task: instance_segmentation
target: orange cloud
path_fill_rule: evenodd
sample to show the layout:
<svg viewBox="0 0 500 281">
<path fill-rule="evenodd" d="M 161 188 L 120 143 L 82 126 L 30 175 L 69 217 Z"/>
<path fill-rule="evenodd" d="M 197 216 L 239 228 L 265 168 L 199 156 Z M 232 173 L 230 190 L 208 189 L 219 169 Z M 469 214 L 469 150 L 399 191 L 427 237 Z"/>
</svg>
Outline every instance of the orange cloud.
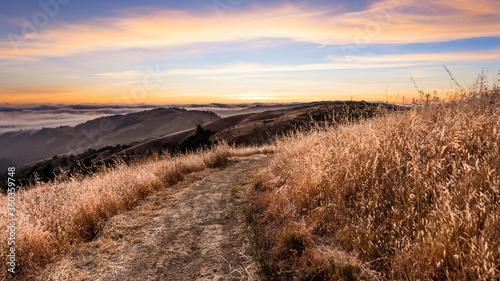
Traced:
<svg viewBox="0 0 500 281">
<path fill-rule="evenodd" d="M 285 38 L 324 45 L 333 44 L 355 44 L 433 42 L 484 36 L 500 36 L 500 3 L 496 1 L 464 1 L 425 0 L 421 1 L 384 0 L 375 3 L 362 12 L 343 13 L 338 9 L 313 8 L 302 5 L 287 4 L 275 7 L 254 6 L 251 10 L 236 10 L 227 14 L 223 21 L 214 13 L 202 15 L 173 10 L 143 10 L 139 12 L 125 11 L 116 17 L 94 19 L 75 23 L 61 23 L 46 28 L 22 41 L 17 52 L 13 49 L 8 39 L 1 39 L 0 44 L 0 59 L 24 59 L 34 57 L 68 56 L 76 53 L 107 50 L 117 50 L 131 48 L 148 48 L 175 47 L 198 43 L 213 43 L 238 42 L 261 38 Z"/>
<path fill-rule="evenodd" d="M 450 62 L 486 62 L 500 60 L 500 49 L 487 51 L 481 53 L 477 52 L 465 52 L 443 53 L 420 53 L 414 54 L 392 55 L 364 56 L 348 56 L 342 57 L 330 56 L 327 58 L 333 61 L 346 62 L 363 67 L 365 65 L 369 66 L 375 64 L 380 67 L 389 66 L 405 63 L 414 65 L 433 64 L 442 64 Z"/>
<path fill-rule="evenodd" d="M 366 56 L 328 57 L 333 62 L 329 63 L 302 64 L 298 65 L 267 65 L 241 62 L 209 68 L 176 69 L 163 72 L 160 75 L 184 75 L 197 77 L 202 76 L 229 75 L 236 75 L 258 73 L 281 72 L 328 70 L 357 69 L 375 69 L 429 65 L 444 64 L 451 62 L 484 62 L 500 60 L 500 49 L 491 51 L 480 53 L 469 52 L 451 53 L 439 53 L 417 54 L 393 55 Z M 111 77 L 119 77 L 123 75 L 127 75 L 128 71 L 123 72 L 101 74 Z M 247 76 L 241 76 L 243 79 Z"/>
</svg>

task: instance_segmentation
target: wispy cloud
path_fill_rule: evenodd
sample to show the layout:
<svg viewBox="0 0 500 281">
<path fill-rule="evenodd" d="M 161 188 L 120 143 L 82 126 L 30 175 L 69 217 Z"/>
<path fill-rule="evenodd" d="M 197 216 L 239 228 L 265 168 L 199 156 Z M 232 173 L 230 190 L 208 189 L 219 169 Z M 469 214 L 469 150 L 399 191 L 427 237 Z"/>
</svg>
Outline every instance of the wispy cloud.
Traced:
<svg viewBox="0 0 500 281">
<path fill-rule="evenodd" d="M 235 11 L 227 15 L 223 22 L 211 13 L 203 15 L 177 10 L 160 10 L 122 11 L 118 16 L 70 23 L 62 22 L 45 29 L 22 45 L 17 53 L 11 47 L 8 39 L 0 40 L 0 58 L 12 58 L 68 56 L 72 54 L 100 50 L 117 50 L 135 48 L 159 48 L 169 46 L 180 46 L 199 43 L 243 42 L 260 38 L 284 38 L 323 45 L 345 43 L 395 43 L 432 42 L 484 36 L 500 36 L 500 3 L 496 1 L 433 1 L 429 0 L 415 1 L 384 0 L 376 2 L 363 11 L 353 13 L 342 11 L 338 8 L 288 4 L 277 6 L 255 6 L 248 10 Z M 428 13 L 434 13 L 431 21 Z"/>
<path fill-rule="evenodd" d="M 189 69 L 180 69 L 170 70 L 164 73 L 164 75 L 191 75 L 195 76 L 204 75 L 235 75 L 246 78 L 240 74 L 247 74 L 265 72 L 281 72 L 304 71 L 327 70 L 358 69 L 376 69 L 402 67 L 429 65 L 441 64 L 451 62 L 475 62 L 496 60 L 500 60 L 500 49 L 496 50 L 482 53 L 466 52 L 441 54 L 437 53 L 412 54 L 396 55 L 362 56 L 330 56 L 326 58 L 333 62 L 327 63 L 306 64 L 294 65 L 267 65 L 241 62 L 214 67 Z M 119 73 L 114 73 L 115 76 L 119 76 Z"/>
<path fill-rule="evenodd" d="M 125 79 L 129 79 L 136 78 L 134 79 L 140 78 L 144 76 L 144 71 L 140 70 L 128 70 L 130 71 L 111 72 L 101 73 L 97 76 L 109 78 L 114 79 L 112 78 Z"/>
<path fill-rule="evenodd" d="M 245 73 L 274 72 L 310 71 L 321 70 L 330 70 L 353 69 L 364 69 L 401 67 L 414 65 L 413 64 L 401 62 L 383 65 L 379 64 L 370 64 L 364 63 L 360 64 L 344 63 L 321 63 L 313 64 L 291 65 L 268 65 L 248 63 L 241 63 L 243 62 L 218 67 L 210 68 L 188 69 L 179 69 L 168 71 L 167 74 L 176 75 L 235 75 Z"/>
<path fill-rule="evenodd" d="M 400 63 L 411 63 L 412 65 L 433 64 L 441 64 L 449 62 L 482 62 L 496 60 L 500 60 L 500 49 L 480 53 L 476 52 L 462 52 L 440 53 L 417 53 L 397 55 L 359 56 L 329 56 L 328 59 L 342 62 L 348 61 L 353 64 L 361 66 L 375 64 L 381 67 L 385 65 L 396 65 Z"/>
<path fill-rule="evenodd" d="M 309 100 L 327 95 L 335 99 L 351 94 L 376 95 L 385 91 L 375 84 L 386 83 L 380 81 L 406 81 L 411 71 L 388 75 L 390 71 L 404 67 L 415 69 L 443 64 L 450 66 L 460 64 L 468 66 L 468 76 L 475 77 L 477 69 L 493 66 L 500 61 L 499 50 L 475 52 L 497 47 L 481 48 L 479 37 L 491 36 L 500 38 L 500 1 L 393 0 L 378 0 L 352 12 L 336 1 L 319 5 L 314 1 L 259 5 L 249 4 L 225 14 L 223 21 L 212 11 L 177 10 L 170 8 L 150 8 L 107 11 L 107 16 L 83 16 L 73 21 L 55 18 L 37 33 L 28 35 L 16 52 L 12 47 L 8 38 L 0 38 L 0 101 L 14 103 L 38 102 L 69 103 L 91 102 L 112 103 L 128 102 L 135 88 L 143 84 L 148 67 L 160 66 L 155 73 L 163 82 L 142 98 L 131 102 L 157 103 L 226 101 L 232 102 L 246 98 Z M 348 86 L 338 85 L 345 81 L 352 83 L 359 80 L 360 74 L 372 81 L 369 85 Z M 458 39 L 467 39 L 468 48 L 445 49 Z M 417 49 L 421 42 L 431 42 L 423 51 Z M 410 85 L 397 89 L 407 93 L 414 90 Z M 22 24 L 18 19 L 10 19 L 10 24 Z M 434 79 L 432 87 L 441 87 Z"/>
</svg>

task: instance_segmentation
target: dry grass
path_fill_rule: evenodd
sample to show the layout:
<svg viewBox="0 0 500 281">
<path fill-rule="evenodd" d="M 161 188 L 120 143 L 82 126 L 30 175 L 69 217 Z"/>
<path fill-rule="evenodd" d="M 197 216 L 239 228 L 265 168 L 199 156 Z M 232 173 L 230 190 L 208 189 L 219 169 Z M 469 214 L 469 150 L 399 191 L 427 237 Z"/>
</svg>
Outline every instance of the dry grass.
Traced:
<svg viewBox="0 0 500 281">
<path fill-rule="evenodd" d="M 227 157 L 259 153 L 263 150 L 259 148 L 244 148 L 240 149 L 223 144 L 208 151 L 200 151 L 177 157 L 165 156 L 154 156 L 129 165 L 122 164 L 90 177 L 74 178 L 68 181 L 40 184 L 31 189 L 18 191 L 16 198 L 16 205 L 18 222 L 16 232 L 16 277 L 22 277 L 24 272 L 33 271 L 48 263 L 57 255 L 63 253 L 79 243 L 93 238 L 101 228 L 107 219 L 134 206 L 147 195 L 166 186 L 174 184 L 182 179 L 185 174 L 202 170 L 208 167 L 224 167 L 227 163 Z M 0 240 L 4 242 L 0 247 L 0 256 L 7 257 L 7 231 L 0 231 Z M 0 225 L 1 229 L 7 229 L 7 204 L 2 204 L 2 209 L 0 213 Z M 7 268 L 4 262 L 0 275 L 0 280 L 5 280 L 8 276 Z M 0 202 L 7 202 L 6 196 L 1 195 Z"/>
<path fill-rule="evenodd" d="M 305 132 L 298 132 L 277 140 L 277 152 L 269 166 L 259 174 L 256 202 L 258 223 L 270 254 L 270 264 L 281 278 L 294 277 L 307 280 L 496 280 L 500 277 L 500 94 L 498 86 L 488 90 L 481 87 L 478 91 L 462 92 L 462 97 L 446 103 L 431 102 L 404 112 L 398 112 L 352 124 Z"/>
<path fill-rule="evenodd" d="M 253 155 L 258 154 L 271 154 L 275 153 L 277 147 L 273 144 L 267 144 L 269 145 L 255 146 L 238 147 L 232 146 L 230 147 L 228 152 L 231 156 L 244 157 Z"/>
</svg>

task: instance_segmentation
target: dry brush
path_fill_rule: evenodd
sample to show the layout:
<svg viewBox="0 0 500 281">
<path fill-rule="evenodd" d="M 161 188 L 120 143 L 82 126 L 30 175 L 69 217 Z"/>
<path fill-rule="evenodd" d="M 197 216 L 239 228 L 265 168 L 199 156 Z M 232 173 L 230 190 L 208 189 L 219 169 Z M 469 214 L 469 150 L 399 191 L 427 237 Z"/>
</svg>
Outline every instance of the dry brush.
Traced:
<svg viewBox="0 0 500 281">
<path fill-rule="evenodd" d="M 260 234 L 269 253 L 270 263 L 280 277 L 293 276 L 308 280 L 447 280 L 480 280 L 500 278 L 500 90 L 496 87 L 492 90 L 471 93 L 450 102 L 419 105 L 408 111 L 397 112 L 351 124 L 295 133 L 277 140 L 277 151 L 269 166 L 259 174 L 255 202 Z"/>
</svg>

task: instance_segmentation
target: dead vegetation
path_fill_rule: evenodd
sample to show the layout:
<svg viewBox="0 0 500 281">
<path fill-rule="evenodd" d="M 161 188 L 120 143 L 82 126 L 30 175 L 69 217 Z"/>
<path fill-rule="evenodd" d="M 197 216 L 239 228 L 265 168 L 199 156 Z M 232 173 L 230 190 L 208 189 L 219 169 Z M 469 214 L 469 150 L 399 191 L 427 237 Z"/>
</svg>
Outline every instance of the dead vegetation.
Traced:
<svg viewBox="0 0 500 281">
<path fill-rule="evenodd" d="M 91 240 L 100 230 L 106 220 L 135 206 L 147 195 L 181 181 L 186 174 L 207 168 L 225 167 L 228 157 L 272 152 L 272 147 L 248 147 L 240 149 L 222 144 L 210 150 L 197 152 L 175 157 L 167 155 L 158 155 L 138 161 L 128 165 L 123 163 L 102 172 L 89 177 L 79 176 L 63 182 L 43 183 L 26 190 L 18 190 L 16 197 L 16 214 L 18 221 L 16 228 L 16 277 L 21 279 L 24 273 L 33 272 L 42 267 L 53 260 L 55 256 L 66 252 L 72 247 L 76 247 L 85 241 Z M 0 240 L 5 242 L 0 247 L 0 256 L 6 257 L 8 252 L 7 237 L 7 231 L 0 231 Z M 2 209 L 0 215 L 0 225 L 1 229 L 7 229 L 7 204 L 2 204 Z M 9 276 L 5 262 L 0 273 L 0 280 L 6 280 Z M 1 194 L 0 201 L 7 202 L 6 196 Z"/>
<path fill-rule="evenodd" d="M 297 132 L 277 140 L 277 152 L 268 166 L 257 175 L 254 218 L 260 244 L 268 254 L 267 261 L 272 269 L 267 278 L 309 280 L 492 280 L 500 278 L 500 88 L 487 89 L 481 82 L 477 87 L 453 95 L 447 103 L 424 96 L 422 102 L 408 110 L 340 126 Z"/>
<path fill-rule="evenodd" d="M 332 280 L 492 280 L 500 278 L 500 143 L 500 88 L 487 89 L 483 83 L 478 83 L 475 88 L 460 92 L 443 102 L 422 93 L 423 100 L 410 110 L 380 112 L 373 118 L 295 132 L 277 139 L 275 145 L 247 148 L 235 148 L 222 144 L 212 149 L 177 157 L 155 156 L 130 165 L 123 164 L 90 177 L 74 178 L 70 181 L 41 184 L 35 188 L 19 191 L 16 197 L 18 222 L 16 246 L 17 268 L 20 272 L 37 269 L 52 261 L 54 257 L 94 237 L 107 219 L 133 207 L 147 195 L 181 180 L 185 174 L 211 167 L 225 167 L 229 156 L 246 156 L 258 153 L 276 153 L 269 165 L 257 174 L 253 210 L 246 211 L 247 222 L 254 233 L 255 253 L 266 279 Z M 0 227 L 7 228 L 6 203 L 0 215 Z M 0 247 L 0 256 L 7 256 L 7 243 Z M 7 232 L 0 232 L 0 240 L 6 242 Z M 0 279 L 7 279 L 6 267 L 0 274 Z"/>
</svg>

